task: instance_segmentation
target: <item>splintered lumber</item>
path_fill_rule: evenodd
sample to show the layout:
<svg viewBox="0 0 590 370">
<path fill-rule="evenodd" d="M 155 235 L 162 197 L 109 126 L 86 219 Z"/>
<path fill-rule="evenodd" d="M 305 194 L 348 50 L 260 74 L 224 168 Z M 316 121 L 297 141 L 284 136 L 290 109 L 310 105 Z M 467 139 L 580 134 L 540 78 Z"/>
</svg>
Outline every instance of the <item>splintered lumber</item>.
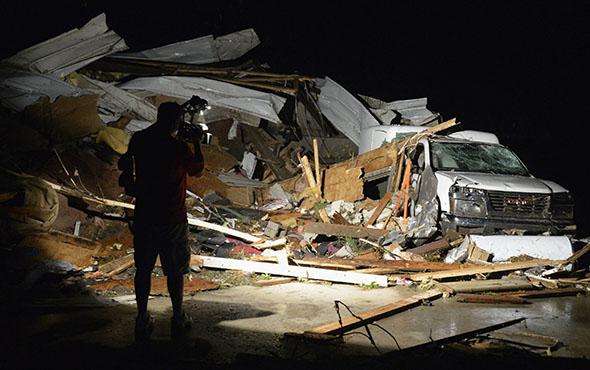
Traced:
<svg viewBox="0 0 590 370">
<path fill-rule="evenodd" d="M 218 231 L 224 234 L 236 237 L 243 240 L 253 243 L 262 243 L 263 239 L 250 234 L 233 229 L 220 225 L 204 221 L 194 218 L 188 218 L 188 224 L 194 226 L 201 227 L 207 229 Z"/>
<path fill-rule="evenodd" d="M 343 225 L 320 223 L 312 223 L 304 226 L 305 232 L 317 234 L 338 236 L 358 238 L 378 239 L 388 233 L 387 230 L 367 228 L 359 226 L 349 225 Z"/>
<path fill-rule="evenodd" d="M 418 306 L 424 301 L 430 301 L 442 297 L 443 293 L 438 290 L 434 289 L 425 292 L 416 294 L 412 296 L 393 303 L 356 314 L 358 318 L 353 316 L 343 319 L 342 322 L 337 321 L 316 327 L 305 333 L 326 334 L 338 334 L 343 333 L 368 324 L 375 321 L 412 308 Z"/>
<path fill-rule="evenodd" d="M 457 296 L 457 302 L 468 303 L 472 303 L 495 304 L 530 304 L 531 302 L 519 297 L 514 296 L 510 296 L 477 294 L 461 294 Z"/>
<path fill-rule="evenodd" d="M 364 226 L 368 226 L 374 224 L 377 219 L 389 202 L 393 196 L 394 195 L 390 192 L 386 192 L 386 193 L 383 198 L 379 201 L 379 203 L 373 213 L 369 219 Z"/>
<path fill-rule="evenodd" d="M 194 226 L 217 231 L 252 243 L 258 243 L 263 242 L 263 239 L 250 234 L 246 233 L 216 224 L 204 221 L 194 218 L 188 218 L 188 224 Z M 74 190 L 69 189 L 53 183 L 46 181 L 52 188 L 67 195 L 78 197 L 84 200 L 93 202 L 104 205 L 119 207 L 130 209 L 134 209 L 134 205 L 129 203 L 121 202 L 93 196 L 94 197 L 87 196 Z"/>
<path fill-rule="evenodd" d="M 388 284 L 386 276 L 367 274 L 345 271 L 329 270 L 325 269 L 276 264 L 216 257 L 204 256 L 193 256 L 193 259 L 202 260 L 203 267 L 246 271 L 283 276 L 287 276 L 310 279 L 355 284 L 371 284 L 375 283 L 379 286 L 386 288 Z"/>
<path fill-rule="evenodd" d="M 113 276 L 118 274 L 133 266 L 134 264 L 134 254 L 129 254 L 122 257 L 113 260 L 99 266 L 98 271 L 107 275 L 108 276 Z"/>
<path fill-rule="evenodd" d="M 590 251 L 590 243 L 588 243 L 581 249 L 576 252 L 571 256 L 565 260 L 565 264 L 569 264 L 574 262 Z"/>
<path fill-rule="evenodd" d="M 568 287 L 569 288 L 545 289 L 536 291 L 520 292 L 504 292 L 499 294 L 509 296 L 513 296 L 521 298 L 546 298 L 550 297 L 573 296 L 580 294 L 585 293 L 584 289 Z"/>
<path fill-rule="evenodd" d="M 558 265 L 564 261 L 546 260 L 542 260 L 538 259 L 536 260 L 508 263 L 498 263 L 485 266 L 473 266 L 455 269 L 453 270 L 412 274 L 407 277 L 415 281 L 420 281 L 430 279 L 436 280 L 449 278 L 469 276 L 479 274 L 485 274 L 499 272 L 504 272 L 531 268 L 539 266 L 554 265 Z"/>
<path fill-rule="evenodd" d="M 531 290 L 535 288 L 533 284 L 523 279 L 491 279 L 489 280 L 477 280 L 465 281 L 451 282 L 440 284 L 440 286 L 449 288 L 456 293 L 466 293 L 489 292 L 524 290 Z"/>
<path fill-rule="evenodd" d="M 514 325 L 523 321 L 527 318 L 523 317 L 521 318 L 515 319 L 481 328 L 436 340 L 429 339 L 429 341 L 424 343 L 403 349 L 402 351 L 413 351 L 434 346 L 441 346 L 452 343 L 460 341 L 464 339 L 472 338 L 478 335 L 497 330 Z"/>
<path fill-rule="evenodd" d="M 488 335 L 489 338 L 499 340 L 510 343 L 532 347 L 545 349 L 549 348 L 553 348 L 559 344 L 559 340 L 555 337 L 547 336 L 529 332 L 524 332 L 520 333 L 514 332 L 497 332 L 492 334 Z"/>
<path fill-rule="evenodd" d="M 302 261 L 311 261 L 321 263 L 331 263 L 341 265 L 346 265 L 358 267 L 378 267 L 395 269 L 399 271 L 419 272 L 424 271 L 439 271 L 454 270 L 463 265 L 457 263 L 449 264 L 442 262 L 431 262 L 415 261 L 393 260 L 371 259 L 362 259 L 356 258 L 352 259 L 344 258 L 308 257 L 305 257 Z"/>
<path fill-rule="evenodd" d="M 294 281 L 296 279 L 288 277 L 290 278 L 274 278 L 266 280 L 259 280 L 252 283 L 254 286 L 261 287 L 277 285 L 289 283 Z"/>
<path fill-rule="evenodd" d="M 300 158 L 300 162 L 303 168 L 303 171 L 307 180 L 309 187 L 313 192 L 316 199 L 321 199 L 320 190 L 315 179 L 312 171 L 307 157 L 304 156 Z M 318 210 L 318 214 L 323 222 L 328 224 L 331 222 L 329 217 L 327 214 L 326 210 L 322 208 Z"/>
<path fill-rule="evenodd" d="M 418 247 L 407 249 L 407 251 L 418 255 L 424 255 L 435 252 L 441 252 L 452 248 L 449 242 L 445 239 L 441 239 L 425 244 Z"/>
</svg>

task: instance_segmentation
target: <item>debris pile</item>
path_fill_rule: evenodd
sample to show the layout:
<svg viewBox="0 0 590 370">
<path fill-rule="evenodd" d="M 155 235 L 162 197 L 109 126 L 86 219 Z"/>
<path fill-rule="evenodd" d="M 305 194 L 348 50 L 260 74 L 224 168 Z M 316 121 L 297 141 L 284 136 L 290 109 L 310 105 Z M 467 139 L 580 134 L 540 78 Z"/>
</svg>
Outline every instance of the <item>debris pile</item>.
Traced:
<svg viewBox="0 0 590 370">
<path fill-rule="evenodd" d="M 444 295 L 459 294 L 461 302 L 526 304 L 535 297 L 584 293 L 589 288 L 590 274 L 581 257 L 590 250 L 590 246 L 565 236 L 525 235 L 519 230 L 503 229 L 504 235 L 483 236 L 478 228 L 444 226 L 453 220 L 439 218 L 446 203 L 434 184 L 422 180 L 435 166 L 453 172 L 452 164 L 425 163 L 424 139 L 445 138 L 458 124 L 455 119 L 444 121 L 426 108 L 426 98 L 388 102 L 369 97 L 356 97 L 331 79 L 270 72 L 269 67 L 245 59 L 248 51 L 260 43 L 254 30 L 246 30 L 215 38 L 208 36 L 138 52 L 126 52 L 126 42 L 106 26 L 104 14 L 82 27 L 25 50 L 0 62 L 1 144 L 2 154 L 0 204 L 3 243 L 10 256 L 5 270 L 21 272 L 28 287 L 45 272 L 80 273 L 98 291 L 132 290 L 133 238 L 128 226 L 133 220 L 133 201 L 118 185 L 117 158 L 126 151 L 130 136 L 154 122 L 159 104 L 169 101 L 184 102 L 196 95 L 207 100 L 211 108 L 189 119 L 208 126 L 207 143 L 201 145 L 206 166 L 202 177 L 189 178 L 187 199 L 193 274 L 187 288 L 191 292 L 219 287 L 225 281 L 217 277 L 199 280 L 209 270 L 239 270 L 254 274 L 251 283 L 260 286 L 284 283 L 297 279 L 356 284 L 369 288 L 408 284 L 425 290 L 409 300 L 345 324 L 352 326 Z M 536 212 L 543 197 L 536 195 L 530 199 L 514 194 L 504 199 L 503 209 Z M 463 212 L 476 212 L 482 191 L 475 189 L 463 198 L 451 198 L 455 208 L 461 202 Z M 314 334 L 332 334 L 343 331 L 342 322 L 311 330 Z M 570 200 L 565 194 L 560 210 L 566 219 Z M 551 201 L 566 193 L 553 184 Z M 163 292 L 161 278 L 156 278 L 155 295 Z M 462 180 L 457 175 L 447 186 L 456 188 Z M 441 182 L 450 177 L 431 177 Z"/>
</svg>

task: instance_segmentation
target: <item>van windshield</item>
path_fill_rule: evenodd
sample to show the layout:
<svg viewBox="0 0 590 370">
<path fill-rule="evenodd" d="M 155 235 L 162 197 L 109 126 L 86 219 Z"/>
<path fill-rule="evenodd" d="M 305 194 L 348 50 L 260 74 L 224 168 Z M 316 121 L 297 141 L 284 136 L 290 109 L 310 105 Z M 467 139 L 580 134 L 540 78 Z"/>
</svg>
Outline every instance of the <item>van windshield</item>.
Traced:
<svg viewBox="0 0 590 370">
<path fill-rule="evenodd" d="M 520 160 L 511 150 L 499 145 L 480 143 L 431 142 L 431 149 L 432 165 L 435 170 L 474 172 L 527 176 L 530 175 Z"/>
</svg>

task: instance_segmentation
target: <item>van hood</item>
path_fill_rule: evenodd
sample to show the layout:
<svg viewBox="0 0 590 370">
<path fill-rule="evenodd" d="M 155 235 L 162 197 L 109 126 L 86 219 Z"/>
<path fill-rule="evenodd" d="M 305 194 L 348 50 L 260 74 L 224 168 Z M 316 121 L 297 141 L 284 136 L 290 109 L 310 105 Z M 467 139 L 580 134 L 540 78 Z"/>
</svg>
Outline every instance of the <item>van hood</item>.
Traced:
<svg viewBox="0 0 590 370">
<path fill-rule="evenodd" d="M 523 176 L 480 173 L 468 172 L 446 171 L 436 171 L 435 173 L 439 181 L 450 182 L 463 187 L 468 187 L 487 190 L 509 192 L 537 193 L 546 194 L 552 193 L 552 189 L 542 181 L 536 178 Z"/>
</svg>

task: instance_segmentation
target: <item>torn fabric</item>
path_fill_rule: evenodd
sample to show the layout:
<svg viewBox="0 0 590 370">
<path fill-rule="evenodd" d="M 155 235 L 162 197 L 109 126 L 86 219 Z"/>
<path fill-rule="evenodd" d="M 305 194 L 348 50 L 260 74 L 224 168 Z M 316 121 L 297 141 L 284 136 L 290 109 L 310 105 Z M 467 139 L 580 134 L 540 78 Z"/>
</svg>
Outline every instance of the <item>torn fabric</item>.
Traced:
<svg viewBox="0 0 590 370">
<path fill-rule="evenodd" d="M 261 92 L 227 83 L 198 77 L 161 76 L 163 77 L 153 77 L 139 78 L 120 85 L 119 87 L 126 90 L 144 90 L 159 94 L 189 100 L 194 94 L 208 101 L 210 106 L 241 112 L 276 123 L 281 123 L 278 114 L 285 103 L 286 99 L 273 94 Z"/>
<path fill-rule="evenodd" d="M 351 140 L 357 147 L 360 143 L 360 131 L 369 127 L 380 125 L 379 121 L 375 118 L 363 104 L 345 89 L 327 76 L 325 79 L 316 79 L 316 82 L 321 91 L 318 101 L 318 105 L 322 114 L 341 132 Z"/>
<path fill-rule="evenodd" d="M 74 29 L 48 40 L 21 51 L 13 56 L 4 60 L 6 63 L 40 73 L 49 73 L 59 77 L 63 77 L 107 55 L 128 49 L 124 39 L 113 31 L 109 31 L 106 22 L 106 17 L 104 13 L 92 19 L 80 29 Z"/>
<path fill-rule="evenodd" d="M 255 31 L 250 28 L 215 38 L 211 35 L 175 43 L 159 47 L 138 52 L 120 53 L 112 57 L 137 59 L 172 62 L 192 64 L 204 64 L 237 59 L 261 43 Z"/>
</svg>

